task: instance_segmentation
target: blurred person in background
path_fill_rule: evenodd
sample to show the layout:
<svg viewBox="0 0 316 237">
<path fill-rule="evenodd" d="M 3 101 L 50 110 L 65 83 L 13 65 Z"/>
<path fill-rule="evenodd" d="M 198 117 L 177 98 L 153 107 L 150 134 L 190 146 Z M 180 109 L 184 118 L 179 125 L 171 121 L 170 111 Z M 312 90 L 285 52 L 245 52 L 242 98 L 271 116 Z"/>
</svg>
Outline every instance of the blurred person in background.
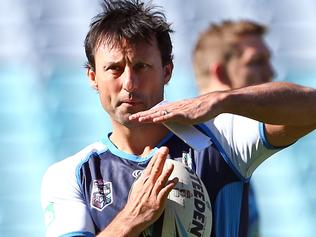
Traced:
<svg viewBox="0 0 316 237">
<path fill-rule="evenodd" d="M 193 63 L 196 79 L 200 94 L 203 94 L 212 91 L 234 89 L 257 84 L 269 82 L 273 79 L 274 72 L 270 62 L 271 55 L 270 51 L 265 43 L 263 38 L 266 32 L 266 27 L 258 23 L 248 20 L 242 20 L 240 21 L 224 21 L 219 24 L 211 24 L 205 31 L 201 33 L 196 43 L 193 55 Z"/>
<path fill-rule="evenodd" d="M 199 92 L 201 94 L 214 91 L 230 90 L 271 81 L 274 75 L 273 69 L 270 62 L 271 55 L 270 51 L 265 43 L 263 38 L 266 32 L 266 26 L 253 21 L 247 20 L 233 21 L 225 20 L 217 24 L 210 24 L 208 28 L 201 33 L 198 38 L 193 53 L 193 61 L 195 76 Z M 260 236 L 259 225 L 259 215 L 253 185 L 249 185 L 249 226 L 248 237 L 256 237 Z"/>
</svg>

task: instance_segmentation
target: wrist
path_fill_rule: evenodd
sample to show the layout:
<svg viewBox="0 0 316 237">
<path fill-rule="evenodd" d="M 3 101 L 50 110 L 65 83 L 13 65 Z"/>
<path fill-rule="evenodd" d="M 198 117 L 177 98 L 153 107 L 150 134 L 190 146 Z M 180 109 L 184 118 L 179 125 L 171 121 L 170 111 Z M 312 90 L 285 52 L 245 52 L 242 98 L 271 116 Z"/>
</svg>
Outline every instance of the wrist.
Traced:
<svg viewBox="0 0 316 237">
<path fill-rule="evenodd" d="M 229 93 L 232 91 L 218 91 L 216 92 L 211 92 L 210 95 L 211 96 L 209 100 L 208 98 L 209 106 L 209 111 L 212 111 L 212 116 L 217 116 L 223 113 L 232 113 L 231 108 L 232 107 L 231 104 L 235 101 L 231 98 L 234 97 L 232 93 Z"/>
<path fill-rule="evenodd" d="M 124 208 L 118 215 L 118 219 L 120 224 L 118 227 L 118 228 L 122 228 L 122 237 L 137 237 L 141 234 L 142 230 L 140 227 L 140 223 L 137 223 L 136 218 L 132 218 L 132 217 L 129 213 L 125 212 L 124 213 Z M 127 223 L 129 224 L 126 224 Z"/>
<path fill-rule="evenodd" d="M 127 215 L 122 210 L 112 221 L 97 237 L 114 237 L 112 236 L 119 237 L 138 237 L 142 231 L 140 228 L 138 228 L 139 225 Z"/>
</svg>

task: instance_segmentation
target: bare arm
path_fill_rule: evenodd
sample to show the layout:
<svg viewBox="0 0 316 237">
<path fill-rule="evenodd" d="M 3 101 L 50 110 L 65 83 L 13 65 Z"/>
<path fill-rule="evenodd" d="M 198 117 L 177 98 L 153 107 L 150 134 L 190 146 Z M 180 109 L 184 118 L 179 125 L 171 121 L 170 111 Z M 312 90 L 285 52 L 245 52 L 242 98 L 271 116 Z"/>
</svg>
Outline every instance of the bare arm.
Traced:
<svg viewBox="0 0 316 237">
<path fill-rule="evenodd" d="M 299 85 L 285 82 L 273 82 L 255 86 L 246 87 L 238 90 L 234 90 L 228 93 L 228 97 L 230 97 L 227 108 L 229 113 L 233 113 L 252 118 L 256 120 L 271 124 L 302 126 L 308 126 L 316 123 L 316 90 L 311 88 L 300 86 Z"/>
<path fill-rule="evenodd" d="M 114 219 L 97 237 L 138 237 L 141 233 L 143 231 L 158 219 L 162 213 L 169 193 L 177 183 L 177 179 L 174 179 L 168 182 L 167 181 L 173 170 L 173 166 L 163 169 L 168 153 L 168 149 L 166 147 L 162 147 L 156 155 L 151 160 L 141 177 L 135 182 L 126 205 L 124 208 Z"/>
<path fill-rule="evenodd" d="M 234 90 L 213 92 L 191 99 L 175 102 L 132 115 L 130 119 L 136 119 L 141 122 L 163 122 L 172 120 L 187 124 L 194 124 L 206 121 L 211 119 L 222 113 L 229 113 L 236 114 L 264 122 L 266 125 L 266 134 L 268 139 L 272 145 L 279 146 L 288 145 L 316 128 L 316 90 L 311 88 L 305 87 L 290 83 L 284 82 L 271 82 L 263 84 Z"/>
<path fill-rule="evenodd" d="M 277 146 L 284 146 L 289 145 L 316 128 L 316 90 L 311 88 L 301 86 L 294 84 L 283 82 L 266 83 L 259 86 L 247 87 L 242 90 L 233 91 L 232 100 L 236 100 L 235 103 L 236 109 L 233 113 L 252 118 L 265 123 L 265 129 L 267 138 L 272 145 Z M 241 104 L 246 104 L 245 108 L 242 108 Z"/>
</svg>

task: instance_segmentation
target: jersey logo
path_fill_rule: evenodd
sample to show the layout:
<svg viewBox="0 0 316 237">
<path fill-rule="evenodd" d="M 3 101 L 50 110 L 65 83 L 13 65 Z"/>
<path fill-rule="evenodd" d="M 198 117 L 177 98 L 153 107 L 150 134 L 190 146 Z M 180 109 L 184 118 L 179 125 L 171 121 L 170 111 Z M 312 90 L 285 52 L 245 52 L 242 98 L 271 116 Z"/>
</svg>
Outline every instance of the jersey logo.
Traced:
<svg viewBox="0 0 316 237">
<path fill-rule="evenodd" d="M 136 179 L 138 179 L 141 175 L 143 171 L 144 170 L 134 170 L 132 174 L 132 176 Z"/>
<path fill-rule="evenodd" d="M 112 204 L 113 200 L 112 189 L 112 183 L 110 182 L 104 182 L 104 180 L 94 180 L 91 194 L 91 206 L 99 211 L 101 211 L 107 206 L 111 204 Z"/>
</svg>

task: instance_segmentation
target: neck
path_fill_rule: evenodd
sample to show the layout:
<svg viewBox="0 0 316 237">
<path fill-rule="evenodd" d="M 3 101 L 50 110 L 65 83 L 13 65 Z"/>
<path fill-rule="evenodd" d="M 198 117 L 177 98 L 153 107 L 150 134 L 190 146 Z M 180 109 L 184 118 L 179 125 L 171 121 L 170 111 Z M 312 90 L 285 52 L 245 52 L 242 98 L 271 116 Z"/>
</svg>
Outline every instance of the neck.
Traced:
<svg viewBox="0 0 316 237">
<path fill-rule="evenodd" d="M 112 123 L 113 127 L 113 133 L 111 134 L 110 139 L 115 146 L 122 151 L 131 154 L 137 155 L 141 157 L 144 157 L 150 153 L 150 152 L 168 132 L 168 129 L 164 125 L 160 124 L 144 124 L 141 126 L 132 128 L 128 128 L 122 124 Z"/>
<path fill-rule="evenodd" d="M 209 92 L 218 91 L 222 91 L 231 89 L 229 85 L 219 82 L 215 80 L 214 80 L 212 81 L 208 84 L 209 85 L 202 87 L 204 88 L 200 88 L 200 94 L 204 94 Z"/>
</svg>

